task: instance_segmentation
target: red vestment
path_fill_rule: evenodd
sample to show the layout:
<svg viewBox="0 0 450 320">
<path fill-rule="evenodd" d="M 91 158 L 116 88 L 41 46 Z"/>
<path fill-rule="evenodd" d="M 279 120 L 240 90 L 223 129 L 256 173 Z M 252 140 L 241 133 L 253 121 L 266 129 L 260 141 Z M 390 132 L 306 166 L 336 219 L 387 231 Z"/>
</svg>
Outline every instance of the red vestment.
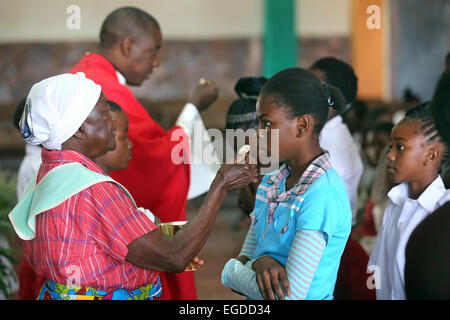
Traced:
<svg viewBox="0 0 450 320">
<path fill-rule="evenodd" d="M 179 141 L 172 141 L 171 136 L 173 131 L 182 129 L 177 126 L 166 132 L 148 113 L 135 97 L 128 87 L 119 83 L 115 67 L 104 57 L 95 53 L 87 53 L 70 71 L 71 73 L 84 72 L 88 78 L 100 85 L 106 98 L 118 104 L 128 116 L 129 123 L 128 138 L 133 142 L 132 157 L 126 169 L 111 172 L 111 177 L 126 187 L 133 197 L 139 207 L 143 207 L 150 210 L 163 222 L 186 220 L 185 208 L 190 180 L 190 164 L 175 164 L 171 158 L 172 151 Z M 178 274 L 161 272 L 161 283 L 163 290 L 162 299 L 178 300 L 197 299 L 194 276 L 193 272 L 185 272 Z M 187 143 L 187 137 L 183 141 Z"/>
</svg>

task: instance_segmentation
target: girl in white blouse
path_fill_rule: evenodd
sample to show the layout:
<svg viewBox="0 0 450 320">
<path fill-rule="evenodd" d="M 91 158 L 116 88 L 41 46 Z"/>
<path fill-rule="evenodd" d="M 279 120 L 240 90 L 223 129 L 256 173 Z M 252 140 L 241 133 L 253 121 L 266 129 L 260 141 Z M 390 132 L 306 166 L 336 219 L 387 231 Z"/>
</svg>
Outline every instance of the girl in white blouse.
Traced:
<svg viewBox="0 0 450 320">
<path fill-rule="evenodd" d="M 408 240 L 412 232 L 418 224 L 439 207 L 450 200 L 450 190 L 446 189 L 439 173 L 440 164 L 447 159 L 448 147 L 441 139 L 437 132 L 431 114 L 429 103 L 423 103 L 413 108 L 407 112 L 405 118 L 392 129 L 390 150 L 387 156 L 387 174 L 392 183 L 400 183 L 389 191 L 390 203 L 385 212 L 381 228 L 369 261 L 368 268 L 372 273 L 377 299 L 405 299 L 404 281 L 405 249 Z"/>
</svg>

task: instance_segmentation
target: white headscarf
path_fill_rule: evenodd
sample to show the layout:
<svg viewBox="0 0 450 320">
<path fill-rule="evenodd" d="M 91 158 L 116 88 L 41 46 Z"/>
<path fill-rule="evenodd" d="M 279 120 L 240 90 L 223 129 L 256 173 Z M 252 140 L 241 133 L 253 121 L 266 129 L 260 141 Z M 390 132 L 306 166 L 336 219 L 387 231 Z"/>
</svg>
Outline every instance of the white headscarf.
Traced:
<svg viewBox="0 0 450 320">
<path fill-rule="evenodd" d="M 62 144 L 75 134 L 94 108 L 101 94 L 101 86 L 96 84 L 91 80 L 86 78 L 84 73 L 80 72 L 74 74 L 63 74 L 45 79 L 33 85 L 28 95 L 23 113 L 20 122 L 20 126 L 23 139 L 27 142 L 33 145 L 43 145 L 45 149 L 54 150 L 60 150 Z"/>
</svg>

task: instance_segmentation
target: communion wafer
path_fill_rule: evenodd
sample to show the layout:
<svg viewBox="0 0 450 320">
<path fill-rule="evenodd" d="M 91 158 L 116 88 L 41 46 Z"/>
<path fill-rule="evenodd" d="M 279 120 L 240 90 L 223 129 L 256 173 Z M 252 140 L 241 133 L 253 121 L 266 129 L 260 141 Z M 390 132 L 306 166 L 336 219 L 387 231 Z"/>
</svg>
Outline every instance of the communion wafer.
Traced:
<svg viewBox="0 0 450 320">
<path fill-rule="evenodd" d="M 246 145 L 248 144 L 244 145 L 240 148 L 240 149 L 238 153 L 240 154 L 238 155 L 244 155 L 248 153 L 249 153 L 250 149 L 250 145 Z"/>
</svg>

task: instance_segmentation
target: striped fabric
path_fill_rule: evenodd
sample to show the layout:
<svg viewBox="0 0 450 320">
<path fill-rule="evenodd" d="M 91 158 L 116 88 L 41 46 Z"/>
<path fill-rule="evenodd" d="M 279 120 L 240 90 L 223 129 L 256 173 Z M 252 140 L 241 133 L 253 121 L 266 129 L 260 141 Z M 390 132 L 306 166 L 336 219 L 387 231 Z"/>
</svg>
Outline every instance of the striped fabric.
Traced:
<svg viewBox="0 0 450 320">
<path fill-rule="evenodd" d="M 322 232 L 310 230 L 302 230 L 296 233 L 287 261 L 286 267 L 285 267 L 290 283 L 292 294 L 288 299 L 298 300 L 302 300 L 306 298 L 308 291 L 316 270 L 319 264 L 321 257 L 326 245 L 326 241 Z"/>
<path fill-rule="evenodd" d="M 298 182 L 292 189 L 285 192 L 280 192 L 281 188 L 279 186 L 280 182 L 286 179 L 290 175 L 291 169 L 287 163 L 284 163 L 279 170 L 274 173 L 268 180 L 266 186 L 262 185 L 259 187 L 263 190 L 266 191 L 267 199 L 262 200 L 269 203 L 269 208 L 267 222 L 267 227 L 268 227 L 273 220 L 273 214 L 280 203 L 288 201 L 293 197 L 298 197 L 305 193 L 309 186 L 319 177 L 331 167 L 330 157 L 328 152 L 324 150 L 322 155 L 317 158 L 309 165 L 300 178 Z M 267 228 L 266 230 L 263 236 L 264 238 L 267 233 Z"/>
<path fill-rule="evenodd" d="M 64 285 L 68 281 L 78 281 L 80 286 L 92 287 L 102 291 L 110 292 L 119 289 L 132 290 L 158 281 L 159 273 L 138 268 L 124 260 L 128 252 L 127 245 L 134 240 L 157 228 L 146 216 L 134 207 L 130 199 L 119 186 L 109 182 L 103 182 L 94 185 L 80 192 L 53 209 L 44 212 L 36 217 L 36 237 L 32 240 L 24 242 L 24 249 L 25 257 L 37 274 Z M 72 162 L 78 162 L 84 165 L 89 169 L 99 173 L 104 174 L 102 170 L 94 163 L 83 155 L 74 151 L 50 151 L 43 149 L 42 154 L 43 162 L 38 173 L 37 182 L 50 170 L 62 164 Z"/>
<path fill-rule="evenodd" d="M 262 300 L 263 298 L 258 287 L 256 280 L 256 273 L 252 270 L 250 266 L 244 265 L 236 259 L 230 259 L 225 266 L 222 272 L 222 282 L 225 286 L 234 290 L 252 299 L 258 300 Z"/>
<path fill-rule="evenodd" d="M 245 240 L 243 246 L 239 255 L 241 256 L 245 256 L 251 259 L 252 255 L 257 243 L 256 240 L 253 224 L 250 227 Z"/>
<path fill-rule="evenodd" d="M 321 257 L 326 245 L 322 232 L 310 230 L 301 230 L 296 233 L 287 261 L 285 268 L 291 288 L 291 295 L 285 298 L 288 300 L 303 300 L 306 298 L 308 291 Z M 225 266 L 222 273 L 222 282 L 225 286 L 243 294 L 250 298 L 260 300 L 262 296 L 259 290 L 256 280 L 256 273 L 251 269 L 251 265 L 246 266 L 236 259 L 231 259 Z M 244 247 L 240 255 L 244 255 L 250 248 L 247 241 L 249 237 L 255 237 L 251 229 L 246 240 L 247 247 Z"/>
</svg>

